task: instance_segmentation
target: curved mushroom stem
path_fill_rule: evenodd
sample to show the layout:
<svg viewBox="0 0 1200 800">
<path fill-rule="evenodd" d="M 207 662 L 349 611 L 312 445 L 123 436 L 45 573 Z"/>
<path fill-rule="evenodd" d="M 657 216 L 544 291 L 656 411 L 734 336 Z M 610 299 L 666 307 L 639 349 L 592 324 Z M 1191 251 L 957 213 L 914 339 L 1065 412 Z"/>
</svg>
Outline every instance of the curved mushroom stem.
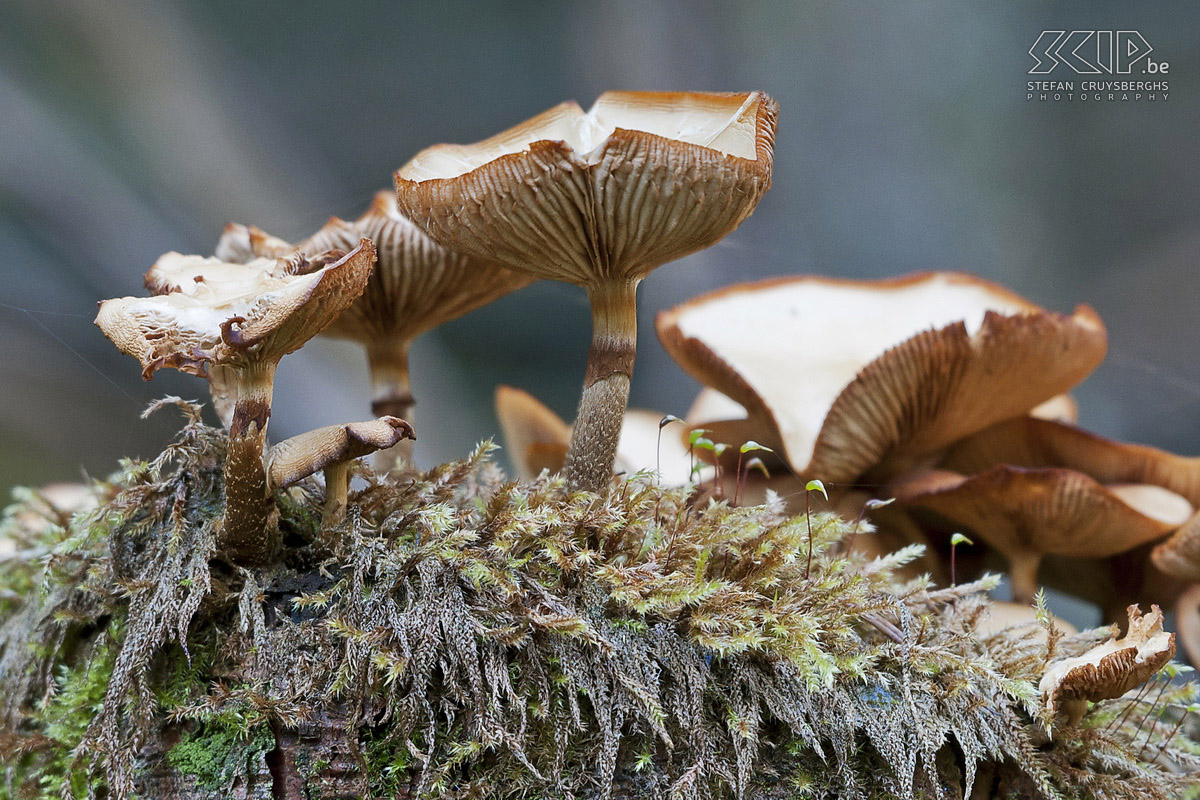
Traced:
<svg viewBox="0 0 1200 800">
<path fill-rule="evenodd" d="M 222 529 L 217 541 L 220 551 L 241 565 L 257 565 L 267 563 L 278 548 L 277 511 L 268 485 L 263 456 L 273 391 L 273 380 L 276 364 L 272 362 L 229 371 L 235 398 L 229 432 L 230 438 L 224 473 L 226 502 Z"/>
<path fill-rule="evenodd" d="M 411 409 L 415 402 L 411 392 L 409 368 L 409 342 L 380 341 L 367 347 L 367 354 L 372 393 L 371 411 L 375 417 L 392 416 L 411 421 Z M 414 466 L 413 454 L 415 441 L 406 439 L 391 448 L 378 451 L 373 456 L 374 466 L 378 471 L 387 472 L 396 466 L 397 458 L 410 467 Z"/>
<path fill-rule="evenodd" d="M 333 463 L 325 468 L 324 475 L 326 490 L 322 518 L 322 529 L 326 529 L 341 523 L 345 518 L 348 501 L 349 468 L 351 461 L 347 460 Z"/>
<path fill-rule="evenodd" d="M 568 484 L 573 490 L 603 491 L 611 482 L 617 447 L 629 393 L 636 348 L 636 282 L 623 280 L 597 284 L 589 289 L 593 318 L 593 331 L 583 391 L 567 455 L 565 468 Z"/>
<path fill-rule="evenodd" d="M 1042 557 L 1039 553 L 1031 551 L 1018 551 L 1007 554 L 1010 566 L 1009 570 L 1013 602 L 1028 605 L 1033 603 L 1038 590 L 1038 571 Z"/>
</svg>

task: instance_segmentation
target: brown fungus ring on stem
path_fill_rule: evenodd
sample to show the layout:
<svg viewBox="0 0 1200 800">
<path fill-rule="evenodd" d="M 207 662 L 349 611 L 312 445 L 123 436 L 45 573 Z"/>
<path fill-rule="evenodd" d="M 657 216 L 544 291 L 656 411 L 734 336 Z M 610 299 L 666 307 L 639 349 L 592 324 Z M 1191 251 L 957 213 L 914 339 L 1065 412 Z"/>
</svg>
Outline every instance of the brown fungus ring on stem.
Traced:
<svg viewBox="0 0 1200 800">
<path fill-rule="evenodd" d="M 586 114 L 576 103 L 563 103 L 511 129 L 472 145 L 438 145 L 421 152 L 395 174 L 399 208 L 437 242 L 539 277 L 572 283 L 587 289 L 593 312 L 593 333 L 583 390 L 567 458 L 567 478 L 572 488 L 599 491 L 610 485 L 623 414 L 628 398 L 636 345 L 636 286 L 655 267 L 715 243 L 746 219 L 770 184 L 777 107 L 764 93 L 611 92 L 603 94 Z"/>
<path fill-rule="evenodd" d="M 226 264 L 215 259 L 196 259 L 187 266 L 194 278 L 156 287 L 167 293 L 141 298 L 126 297 L 102 302 L 95 322 L 120 350 L 139 359 L 147 379 L 158 369 L 166 365 L 201 377 L 219 373 L 229 406 L 229 443 L 225 467 L 225 508 L 217 538 L 220 553 L 238 564 L 264 564 L 274 557 L 279 547 L 275 508 L 263 460 L 276 365 L 283 356 L 298 349 L 329 324 L 359 295 L 368 280 L 375 256 L 374 244 L 364 239 L 350 253 L 329 253 L 314 270 L 314 262 L 260 260 L 246 265 Z"/>
</svg>

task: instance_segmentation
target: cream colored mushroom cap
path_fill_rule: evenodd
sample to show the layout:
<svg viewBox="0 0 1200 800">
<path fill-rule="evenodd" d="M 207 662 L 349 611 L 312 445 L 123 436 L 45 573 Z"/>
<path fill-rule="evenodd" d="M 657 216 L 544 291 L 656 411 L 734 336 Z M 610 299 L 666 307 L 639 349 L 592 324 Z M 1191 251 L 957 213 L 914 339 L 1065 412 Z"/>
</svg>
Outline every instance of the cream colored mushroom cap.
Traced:
<svg viewBox="0 0 1200 800">
<path fill-rule="evenodd" d="M 295 275 L 267 269 L 264 260 L 245 265 L 230 265 L 209 259 L 191 260 L 178 265 L 181 271 L 210 268 L 219 279 L 179 283 L 191 293 L 179 291 L 148 297 L 128 297 L 102 301 L 95 323 L 120 350 L 140 360 L 145 379 L 164 366 L 203 376 L 209 363 L 242 367 L 257 361 L 275 360 L 298 348 L 332 322 L 363 290 L 374 261 L 374 245 L 364 239 L 355 249 L 316 271 Z"/>
<path fill-rule="evenodd" d="M 1119 697 L 1143 683 L 1162 668 L 1175 655 L 1175 634 L 1164 631 L 1162 610 L 1156 605 L 1144 616 L 1135 604 L 1128 608 L 1129 622 L 1125 636 L 1097 645 L 1078 657 L 1065 659 L 1052 665 L 1039 681 L 1039 690 L 1049 711 L 1054 714 L 1062 707 L 1067 714 L 1069 723 L 1074 725 L 1086 709 L 1086 703 Z"/>
<path fill-rule="evenodd" d="M 675 360 L 694 377 L 743 405 L 751 417 L 767 421 L 777 430 L 790 466 L 798 475 L 835 482 L 850 482 L 888 460 L 905 470 L 915 460 L 994 423 L 1021 415 L 1079 382 L 1102 361 L 1106 348 L 1105 329 L 1093 310 L 1081 305 L 1071 316 L 1049 312 L 992 283 L 960 273 L 927 273 L 885 281 L 855 281 L 810 277 L 788 278 L 727 287 L 661 313 L 655 323 L 662 343 Z"/>
<path fill-rule="evenodd" d="M 762 93 L 607 92 L 585 113 L 576 103 L 564 103 L 502 133 L 472 145 L 438 145 L 421 152 L 395 174 L 399 209 L 440 243 L 538 276 L 588 286 L 599 280 L 638 280 L 657 266 L 715 243 L 745 220 L 769 186 L 777 112 L 775 102 Z"/>
</svg>

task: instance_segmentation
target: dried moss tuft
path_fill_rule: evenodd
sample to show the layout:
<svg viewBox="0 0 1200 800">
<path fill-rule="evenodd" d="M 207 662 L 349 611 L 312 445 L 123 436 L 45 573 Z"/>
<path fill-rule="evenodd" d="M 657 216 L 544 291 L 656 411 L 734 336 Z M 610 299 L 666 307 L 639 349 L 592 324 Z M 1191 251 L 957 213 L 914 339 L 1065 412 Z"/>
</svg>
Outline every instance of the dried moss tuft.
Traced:
<svg viewBox="0 0 1200 800">
<path fill-rule="evenodd" d="M 843 552 L 850 525 L 829 514 L 790 517 L 779 503 L 737 509 L 635 474 L 605 496 L 570 492 L 557 477 L 510 483 L 489 459 L 490 446 L 425 474 L 389 479 L 366 472 L 344 524 L 320 531 L 320 488 L 310 482 L 278 496 L 285 560 L 259 571 L 234 568 L 215 549 L 225 435 L 189 417 L 178 442 L 153 463 L 124 465 L 100 510 L 59 525 L 30 525 L 28 502 L 10 509 L 5 525 L 26 555 L 1 564 L 0 663 L 8 778 L 0 797 L 166 796 L 221 797 L 722 798 L 912 797 L 1177 797 L 1196 782 L 1200 753 L 1182 721 L 1193 687 L 1164 680 L 1141 694 L 1095 705 L 1077 730 L 1046 737 L 1034 686 L 1049 662 L 1080 653 L 1107 632 L 1041 637 L 1026 629 L 980 637 L 974 627 L 986 609 L 989 581 L 946 589 L 895 577 L 917 548 L 870 562 Z"/>
</svg>

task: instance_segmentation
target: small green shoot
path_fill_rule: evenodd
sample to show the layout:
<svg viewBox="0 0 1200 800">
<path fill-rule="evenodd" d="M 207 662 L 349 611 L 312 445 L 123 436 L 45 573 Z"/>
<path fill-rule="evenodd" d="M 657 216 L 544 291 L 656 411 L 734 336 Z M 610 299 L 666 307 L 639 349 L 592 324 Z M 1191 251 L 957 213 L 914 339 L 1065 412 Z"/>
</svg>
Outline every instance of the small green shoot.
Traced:
<svg viewBox="0 0 1200 800">
<path fill-rule="evenodd" d="M 972 540 L 960 532 L 955 532 L 950 539 L 951 550 L 950 559 L 950 568 L 951 586 L 957 585 L 956 574 L 956 550 L 959 545 L 975 545 Z"/>
<path fill-rule="evenodd" d="M 813 540 L 810 509 L 810 500 L 812 491 L 819 491 L 828 503 L 828 495 L 822 481 L 817 479 L 808 481 L 805 487 L 805 513 L 808 530 L 808 550 L 806 563 L 805 576 L 806 581 L 810 577 L 813 551 Z"/>
</svg>

